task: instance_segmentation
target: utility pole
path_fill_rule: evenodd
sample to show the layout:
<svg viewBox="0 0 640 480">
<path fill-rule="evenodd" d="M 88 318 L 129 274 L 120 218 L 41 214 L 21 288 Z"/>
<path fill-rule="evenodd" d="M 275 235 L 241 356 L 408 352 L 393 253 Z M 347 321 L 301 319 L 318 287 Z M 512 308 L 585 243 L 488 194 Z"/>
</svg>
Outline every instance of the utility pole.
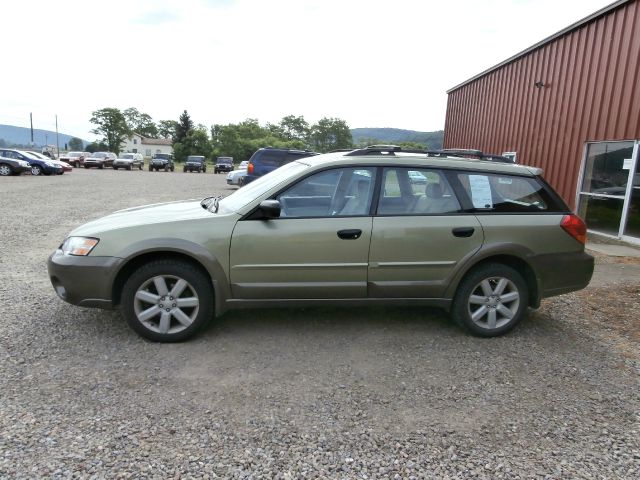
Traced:
<svg viewBox="0 0 640 480">
<path fill-rule="evenodd" d="M 57 114 L 55 115 L 56 131 L 56 153 L 58 159 L 59 157 L 59 142 L 58 129 L 58 125 Z"/>
<path fill-rule="evenodd" d="M 34 138 L 33 125 L 32 112 L 30 112 L 30 131 L 31 145 L 32 149 L 34 145 Z"/>
</svg>

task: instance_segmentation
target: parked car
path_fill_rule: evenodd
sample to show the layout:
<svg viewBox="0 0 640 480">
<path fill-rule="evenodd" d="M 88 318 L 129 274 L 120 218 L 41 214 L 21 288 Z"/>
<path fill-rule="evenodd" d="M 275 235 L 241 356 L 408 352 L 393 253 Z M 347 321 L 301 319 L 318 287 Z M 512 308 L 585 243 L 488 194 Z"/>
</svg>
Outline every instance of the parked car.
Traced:
<svg viewBox="0 0 640 480">
<path fill-rule="evenodd" d="M 83 167 L 87 169 L 92 167 L 96 167 L 100 169 L 104 169 L 106 167 L 113 167 L 114 162 L 117 158 L 116 154 L 111 152 L 94 152 L 90 157 L 86 157 L 84 160 Z"/>
<path fill-rule="evenodd" d="M 60 160 L 50 159 L 46 156 L 38 152 L 30 151 L 24 151 L 25 154 L 30 157 L 34 157 L 37 159 L 50 161 L 51 162 L 62 167 L 62 171 L 58 174 L 62 174 L 66 172 L 72 172 L 73 168 L 69 163 Z"/>
<path fill-rule="evenodd" d="M 74 167 L 81 167 L 84 163 L 84 159 L 91 156 L 91 152 L 84 152 L 72 151 L 60 156 L 59 161 L 63 161 L 68 163 Z"/>
<path fill-rule="evenodd" d="M 195 155 L 191 155 L 187 157 L 187 158 L 183 168 L 183 172 L 199 172 L 206 173 L 206 160 L 204 156 Z"/>
<path fill-rule="evenodd" d="M 246 170 L 248 166 L 249 161 L 247 160 L 243 160 L 245 161 L 241 161 L 238 167 L 240 170 L 244 169 Z"/>
<path fill-rule="evenodd" d="M 34 176 L 55 174 L 56 175 L 63 173 L 62 167 L 54 162 L 50 159 L 43 160 L 26 154 L 25 152 L 13 149 L 0 149 L 0 156 L 2 157 L 25 161 L 29 163 L 31 167 L 31 172 Z"/>
<path fill-rule="evenodd" d="M 159 153 L 155 153 L 152 157 L 149 164 L 149 171 L 158 171 L 160 170 L 169 171 L 169 170 L 173 172 L 175 168 L 174 164 L 173 155 L 171 154 Z"/>
<path fill-rule="evenodd" d="M 31 165 L 26 161 L 13 158 L 9 158 L 0 156 L 0 176 L 20 175 L 20 174 L 31 171 Z"/>
<path fill-rule="evenodd" d="M 510 331 L 525 315 L 528 307 L 538 308 L 541 299 L 585 288 L 592 276 L 594 259 L 584 251 L 586 227 L 542 178 L 540 168 L 456 157 L 406 154 L 399 150 L 386 155 L 374 148 L 295 160 L 225 197 L 209 197 L 199 201 L 173 202 L 123 210 L 74 229 L 48 259 L 48 271 L 54 289 L 63 300 L 80 306 L 111 308 L 120 304 L 128 324 L 140 335 L 163 343 L 191 338 L 213 315 L 220 315 L 231 308 L 314 305 L 418 305 L 444 307 L 458 324 L 478 336 L 497 336 Z M 409 171 L 419 171 L 429 180 L 420 192 L 409 182 Z"/>
<path fill-rule="evenodd" d="M 114 170 L 121 168 L 131 170 L 134 168 L 143 169 L 144 161 L 142 154 L 138 153 L 131 153 L 121 153 L 115 161 L 114 159 L 113 166 Z"/>
<path fill-rule="evenodd" d="M 244 186 L 244 178 L 247 174 L 246 168 L 244 169 L 240 169 L 231 171 L 227 175 L 226 181 L 228 185 Z"/>
<path fill-rule="evenodd" d="M 318 153 L 308 151 L 284 149 L 267 147 L 257 150 L 250 159 L 247 168 L 247 174 L 244 178 L 244 184 L 249 183 L 258 178 L 278 168 L 283 165 L 302 158 L 318 155 Z"/>
<path fill-rule="evenodd" d="M 217 157 L 216 162 L 214 168 L 214 173 L 216 174 L 224 172 L 231 172 L 234 168 L 233 161 L 233 157 L 219 156 L 221 157 Z"/>
</svg>

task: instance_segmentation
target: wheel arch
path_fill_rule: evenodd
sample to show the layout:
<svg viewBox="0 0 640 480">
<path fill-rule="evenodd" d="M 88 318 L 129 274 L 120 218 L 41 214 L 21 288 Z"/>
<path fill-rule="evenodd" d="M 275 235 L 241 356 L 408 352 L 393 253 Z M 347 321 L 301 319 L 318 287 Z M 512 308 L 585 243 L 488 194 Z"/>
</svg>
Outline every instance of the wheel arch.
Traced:
<svg viewBox="0 0 640 480">
<path fill-rule="evenodd" d="M 221 264 L 212 254 L 200 246 L 189 242 L 181 241 L 189 245 L 187 249 L 184 245 L 167 246 L 168 244 L 153 246 L 120 257 L 125 259 L 114 277 L 112 284 L 112 297 L 113 305 L 120 305 L 122 290 L 126 281 L 135 270 L 145 264 L 153 261 L 170 259 L 182 261 L 191 265 L 205 274 L 211 282 L 214 292 L 214 309 L 216 317 L 223 313 L 226 302 L 230 295 L 229 284 Z"/>
<path fill-rule="evenodd" d="M 528 258 L 533 255 L 532 252 L 515 245 L 510 248 L 505 249 L 504 245 L 478 252 L 473 258 L 457 271 L 454 277 L 450 283 L 446 293 L 446 298 L 452 298 L 454 297 L 463 278 L 471 271 L 484 265 L 491 263 L 499 263 L 510 267 L 519 272 L 523 277 L 529 289 L 529 307 L 538 308 L 540 304 L 540 294 L 541 290 L 539 277 Z"/>
</svg>

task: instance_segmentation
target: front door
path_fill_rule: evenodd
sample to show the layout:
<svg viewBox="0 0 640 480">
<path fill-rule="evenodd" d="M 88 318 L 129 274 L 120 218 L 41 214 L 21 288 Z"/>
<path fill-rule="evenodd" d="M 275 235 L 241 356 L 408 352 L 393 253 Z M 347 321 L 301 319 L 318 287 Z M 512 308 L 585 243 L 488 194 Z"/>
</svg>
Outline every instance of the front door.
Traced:
<svg viewBox="0 0 640 480">
<path fill-rule="evenodd" d="M 362 298 L 367 297 L 367 268 L 372 225 L 370 210 L 374 186 L 375 168 L 336 168 L 311 175 L 276 196 L 282 208 L 280 218 L 265 220 L 243 220 L 237 223 L 232 236 L 230 258 L 230 272 L 233 297 L 237 299 L 297 299 Z"/>
</svg>

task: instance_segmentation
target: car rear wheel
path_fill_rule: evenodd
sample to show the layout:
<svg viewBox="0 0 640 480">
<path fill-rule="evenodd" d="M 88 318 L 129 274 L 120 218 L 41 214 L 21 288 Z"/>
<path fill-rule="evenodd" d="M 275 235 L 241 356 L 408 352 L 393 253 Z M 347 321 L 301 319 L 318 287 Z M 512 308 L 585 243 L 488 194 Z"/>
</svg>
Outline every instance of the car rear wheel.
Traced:
<svg viewBox="0 0 640 480">
<path fill-rule="evenodd" d="M 502 335 L 514 328 L 523 317 L 526 311 L 528 303 L 528 287 L 521 274 L 511 267 L 497 263 L 483 265 L 470 271 L 460 284 L 457 291 L 453 302 L 451 314 L 455 321 L 474 335 L 485 337 L 490 337 Z"/>
<path fill-rule="evenodd" d="M 33 165 L 31 168 L 31 171 L 32 175 L 37 176 L 44 174 L 41 167 L 37 165 Z"/>
<path fill-rule="evenodd" d="M 8 176 L 12 174 L 12 171 L 8 164 L 0 164 L 0 176 Z"/>
<path fill-rule="evenodd" d="M 193 336 L 213 315 L 213 290 L 210 281 L 204 273 L 187 263 L 177 260 L 157 260 L 144 265 L 134 272 L 124 285 L 122 293 L 122 303 L 125 317 L 129 325 L 140 335 L 150 340 L 160 342 L 176 342 L 185 340 Z"/>
</svg>

